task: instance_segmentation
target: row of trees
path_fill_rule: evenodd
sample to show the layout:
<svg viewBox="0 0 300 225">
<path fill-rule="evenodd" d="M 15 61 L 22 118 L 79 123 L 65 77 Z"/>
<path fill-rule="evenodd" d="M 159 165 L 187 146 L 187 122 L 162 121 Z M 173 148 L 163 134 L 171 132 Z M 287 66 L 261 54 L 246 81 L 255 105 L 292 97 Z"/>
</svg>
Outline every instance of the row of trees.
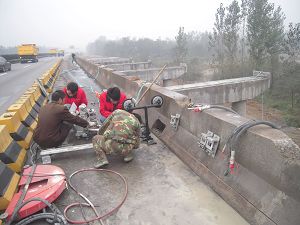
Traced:
<svg viewBox="0 0 300 225">
<path fill-rule="evenodd" d="M 159 58 L 163 57 L 170 58 L 172 53 L 171 54 L 170 49 L 174 48 L 174 41 L 168 40 L 169 39 L 164 40 L 158 39 L 154 40 L 147 38 L 142 38 L 138 39 L 126 37 L 124 37 L 118 40 L 107 40 L 105 36 L 100 36 L 97 40 L 93 42 L 88 44 L 87 51 L 91 54 L 106 56 L 133 57 L 133 59 L 138 60 L 144 61 L 153 58 Z"/>
<path fill-rule="evenodd" d="M 137 39 L 126 37 L 114 41 L 101 37 L 87 46 L 89 53 L 107 56 L 111 56 L 132 57 L 137 60 L 160 59 L 158 60 L 181 62 L 198 62 L 192 59 L 200 58 L 204 61 L 209 60 L 219 73 L 219 77 L 222 78 L 250 75 L 253 70 L 261 70 L 270 71 L 273 75 L 274 81 L 282 79 L 282 76 L 291 76 L 297 73 L 295 70 L 297 58 L 299 54 L 299 24 L 290 24 L 287 32 L 285 32 L 284 22 L 285 16 L 280 6 L 276 6 L 267 0 L 234 0 L 227 6 L 220 4 L 215 15 L 215 21 L 213 29 L 211 33 L 205 32 L 185 32 L 184 27 L 180 27 L 174 41 L 169 39 L 163 40 L 159 39 L 153 40 L 146 38 Z M 289 89 L 292 84 L 287 86 Z M 281 68 L 280 65 L 286 65 Z"/>
<path fill-rule="evenodd" d="M 214 62 L 219 69 L 222 75 L 227 72 L 234 72 L 233 68 L 237 65 L 241 65 L 243 73 L 245 69 L 245 61 L 249 61 L 251 69 L 260 70 L 266 69 L 267 63 L 270 63 L 268 68 L 275 68 L 278 63 L 279 54 L 282 53 L 285 34 L 284 31 L 284 23 L 285 17 L 280 6 L 276 7 L 273 3 L 269 3 L 268 0 L 235 0 L 226 8 L 222 3 L 217 10 L 213 32 L 210 36 L 210 40 L 209 44 L 213 52 Z M 225 71 L 226 67 L 229 71 Z"/>
<path fill-rule="evenodd" d="M 126 37 L 116 40 L 109 40 L 102 36 L 93 42 L 88 44 L 87 49 L 88 53 L 98 55 L 104 56 L 108 56 L 131 57 L 136 60 L 142 60 L 142 61 L 150 59 L 153 60 L 158 59 L 172 63 L 173 62 L 182 62 L 187 60 L 186 56 L 188 55 L 189 58 L 194 57 L 198 57 L 207 58 L 209 53 L 208 50 L 208 41 L 209 33 L 207 32 L 202 33 L 194 31 L 187 33 L 184 32 L 184 28 L 180 28 L 180 32 L 184 35 L 184 39 L 181 46 L 187 49 L 179 49 L 181 40 L 176 37 L 175 40 L 167 39 L 164 40 L 160 39 L 154 40 L 147 38 L 138 38 L 140 39 Z M 186 53 L 182 53 L 183 50 Z"/>
</svg>

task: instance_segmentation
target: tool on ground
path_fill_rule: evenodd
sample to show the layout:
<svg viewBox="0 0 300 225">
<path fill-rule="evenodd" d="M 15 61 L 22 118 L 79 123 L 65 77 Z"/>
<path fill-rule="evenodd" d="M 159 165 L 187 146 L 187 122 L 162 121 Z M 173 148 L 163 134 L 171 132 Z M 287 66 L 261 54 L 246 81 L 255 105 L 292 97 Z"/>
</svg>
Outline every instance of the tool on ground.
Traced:
<svg viewBox="0 0 300 225">
<path fill-rule="evenodd" d="M 40 153 L 41 158 L 42 156 L 42 160 L 43 164 L 50 164 L 51 162 L 51 156 L 53 155 L 60 154 L 68 152 L 83 151 L 83 150 L 86 151 L 93 148 L 93 144 L 91 143 L 87 144 L 85 144 L 72 146 L 68 146 L 57 148 L 55 148 L 43 150 Z"/>
<path fill-rule="evenodd" d="M 13 197 L 8 207 L 5 212 L 7 215 L 7 224 L 11 224 L 15 219 L 22 219 L 34 214 L 35 213 L 46 207 L 46 203 L 39 201 L 32 201 L 28 203 L 24 204 L 24 202 L 29 201 L 34 198 L 38 198 L 43 199 L 50 203 L 57 199 L 66 187 L 66 182 L 65 175 L 64 171 L 60 168 L 56 166 L 50 165 L 34 165 L 25 169 L 18 185 L 20 190 Z M 27 187 L 26 194 L 23 189 L 25 187 Z M 23 193 L 25 194 L 23 198 Z"/>
</svg>

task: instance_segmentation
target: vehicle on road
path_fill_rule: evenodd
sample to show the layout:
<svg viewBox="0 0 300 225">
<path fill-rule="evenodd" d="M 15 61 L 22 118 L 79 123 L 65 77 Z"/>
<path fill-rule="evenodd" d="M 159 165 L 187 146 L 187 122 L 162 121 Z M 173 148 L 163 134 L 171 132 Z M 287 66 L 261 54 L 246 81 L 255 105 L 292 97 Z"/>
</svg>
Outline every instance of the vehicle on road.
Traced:
<svg viewBox="0 0 300 225">
<path fill-rule="evenodd" d="M 18 47 L 18 54 L 20 58 L 20 62 L 23 63 L 34 62 L 38 62 L 38 51 L 39 51 L 38 47 L 34 44 L 23 44 L 19 46 Z"/>
<path fill-rule="evenodd" d="M 0 71 L 4 72 L 12 70 L 11 69 L 11 63 L 6 60 L 5 58 L 0 56 Z"/>
<path fill-rule="evenodd" d="M 64 56 L 64 50 L 59 50 L 58 52 L 58 56 Z"/>
</svg>

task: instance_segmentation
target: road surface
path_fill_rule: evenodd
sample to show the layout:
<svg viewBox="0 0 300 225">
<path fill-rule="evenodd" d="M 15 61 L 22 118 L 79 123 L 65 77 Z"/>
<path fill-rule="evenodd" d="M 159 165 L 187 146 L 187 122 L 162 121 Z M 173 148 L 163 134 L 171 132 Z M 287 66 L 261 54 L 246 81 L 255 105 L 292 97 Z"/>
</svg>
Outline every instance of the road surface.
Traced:
<svg viewBox="0 0 300 225">
<path fill-rule="evenodd" d="M 19 64 L 12 64 L 12 70 L 4 73 L 0 73 L 0 115 L 6 111 L 8 107 L 12 104 L 32 85 L 36 78 L 40 77 L 40 76 L 54 65 L 58 60 L 58 58 L 53 57 L 44 58 L 40 59 L 38 63 Z"/>
</svg>

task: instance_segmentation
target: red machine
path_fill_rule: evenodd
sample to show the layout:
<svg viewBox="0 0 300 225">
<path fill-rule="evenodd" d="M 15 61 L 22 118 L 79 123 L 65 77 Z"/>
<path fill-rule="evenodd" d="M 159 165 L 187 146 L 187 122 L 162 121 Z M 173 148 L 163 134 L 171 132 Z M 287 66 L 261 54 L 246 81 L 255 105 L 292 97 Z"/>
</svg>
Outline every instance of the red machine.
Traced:
<svg viewBox="0 0 300 225">
<path fill-rule="evenodd" d="M 38 165 L 33 175 L 33 177 L 29 185 L 24 201 L 34 198 L 38 197 L 46 200 L 50 203 L 57 199 L 66 187 L 66 182 L 65 175 L 64 171 L 60 168 L 56 166 L 50 165 Z M 15 194 L 6 211 L 7 215 L 9 220 L 22 193 L 21 191 L 25 185 L 31 171 L 32 167 L 30 167 L 25 169 L 19 183 L 19 191 Z M 37 201 L 33 201 L 21 208 L 18 214 L 18 218 L 21 219 L 29 216 L 37 212 L 46 207 L 46 205 L 42 202 Z"/>
</svg>

